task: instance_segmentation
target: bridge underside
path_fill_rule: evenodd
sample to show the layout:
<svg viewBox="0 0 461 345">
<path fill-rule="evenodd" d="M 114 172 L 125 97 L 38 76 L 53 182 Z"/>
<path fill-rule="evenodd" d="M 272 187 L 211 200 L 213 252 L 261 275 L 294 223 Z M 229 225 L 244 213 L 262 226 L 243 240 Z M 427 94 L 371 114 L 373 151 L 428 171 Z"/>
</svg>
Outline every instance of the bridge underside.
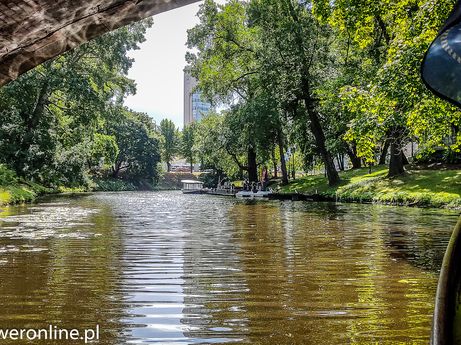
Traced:
<svg viewBox="0 0 461 345">
<path fill-rule="evenodd" d="M 15 79 L 21 74 L 48 60 L 93 38 L 127 24 L 172 9 L 192 3 L 199 0 L 0 0 L 0 86 Z"/>
</svg>

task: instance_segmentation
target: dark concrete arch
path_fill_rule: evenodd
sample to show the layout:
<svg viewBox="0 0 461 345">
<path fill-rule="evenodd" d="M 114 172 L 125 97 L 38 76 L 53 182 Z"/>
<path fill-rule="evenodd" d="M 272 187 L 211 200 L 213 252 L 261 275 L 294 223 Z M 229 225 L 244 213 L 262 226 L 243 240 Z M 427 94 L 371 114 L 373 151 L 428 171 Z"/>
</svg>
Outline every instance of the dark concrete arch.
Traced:
<svg viewBox="0 0 461 345">
<path fill-rule="evenodd" d="M 48 60 L 93 38 L 122 26 L 162 12 L 193 3 L 200 0 L 0 0 L 0 85 L 3 85 L 16 78 L 23 73 Z"/>
</svg>

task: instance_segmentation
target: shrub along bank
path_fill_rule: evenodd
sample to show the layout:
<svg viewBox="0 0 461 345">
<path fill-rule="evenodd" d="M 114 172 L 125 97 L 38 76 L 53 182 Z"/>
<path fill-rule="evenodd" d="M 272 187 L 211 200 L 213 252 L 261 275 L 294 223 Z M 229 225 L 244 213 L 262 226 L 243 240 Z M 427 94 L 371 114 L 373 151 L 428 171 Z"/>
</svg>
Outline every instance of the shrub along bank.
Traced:
<svg viewBox="0 0 461 345">
<path fill-rule="evenodd" d="M 38 196 L 47 193 L 52 193 L 54 189 L 47 188 L 35 183 L 25 181 L 17 177 L 15 173 L 4 166 L 0 164 L 0 205 L 4 205 L 8 204 L 26 202 L 34 200 Z"/>
<path fill-rule="evenodd" d="M 32 202 L 39 196 L 46 194 L 69 193 L 77 193 L 97 191 L 123 191 L 146 190 L 154 190 L 153 183 L 146 180 L 129 181 L 125 180 L 112 178 L 100 179 L 96 179 L 85 186 L 71 187 L 58 186 L 51 188 L 45 187 L 39 184 L 28 181 L 18 177 L 15 173 L 4 165 L 0 164 L 0 206 L 4 205 L 28 202 Z"/>
</svg>

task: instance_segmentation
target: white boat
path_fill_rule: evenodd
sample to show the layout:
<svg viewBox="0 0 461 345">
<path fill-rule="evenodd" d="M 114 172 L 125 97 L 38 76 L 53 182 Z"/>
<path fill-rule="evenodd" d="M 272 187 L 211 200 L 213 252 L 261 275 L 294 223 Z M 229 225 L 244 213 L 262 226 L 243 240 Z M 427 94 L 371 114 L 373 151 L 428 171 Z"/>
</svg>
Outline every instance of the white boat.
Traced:
<svg viewBox="0 0 461 345">
<path fill-rule="evenodd" d="M 184 184 L 183 185 L 182 192 L 185 194 L 201 194 L 203 190 L 203 182 L 196 180 L 183 180 L 180 182 Z"/>
<path fill-rule="evenodd" d="M 255 192 L 251 191 L 238 191 L 240 192 L 236 193 L 236 197 L 241 198 L 268 198 L 271 193 L 272 195 L 272 192 L 270 191 L 259 191 Z"/>
</svg>

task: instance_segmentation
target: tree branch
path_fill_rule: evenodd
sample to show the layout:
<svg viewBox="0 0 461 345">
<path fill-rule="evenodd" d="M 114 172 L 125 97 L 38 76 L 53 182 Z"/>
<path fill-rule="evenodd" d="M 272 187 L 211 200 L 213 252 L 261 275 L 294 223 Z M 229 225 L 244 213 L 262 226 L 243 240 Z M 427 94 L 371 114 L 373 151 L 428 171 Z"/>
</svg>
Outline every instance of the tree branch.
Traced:
<svg viewBox="0 0 461 345">
<path fill-rule="evenodd" d="M 228 146 L 226 144 L 225 149 L 226 151 L 231 157 L 239 167 L 242 170 L 248 171 L 249 169 L 249 167 L 244 165 L 240 163 L 237 156 L 229 150 Z"/>
</svg>

